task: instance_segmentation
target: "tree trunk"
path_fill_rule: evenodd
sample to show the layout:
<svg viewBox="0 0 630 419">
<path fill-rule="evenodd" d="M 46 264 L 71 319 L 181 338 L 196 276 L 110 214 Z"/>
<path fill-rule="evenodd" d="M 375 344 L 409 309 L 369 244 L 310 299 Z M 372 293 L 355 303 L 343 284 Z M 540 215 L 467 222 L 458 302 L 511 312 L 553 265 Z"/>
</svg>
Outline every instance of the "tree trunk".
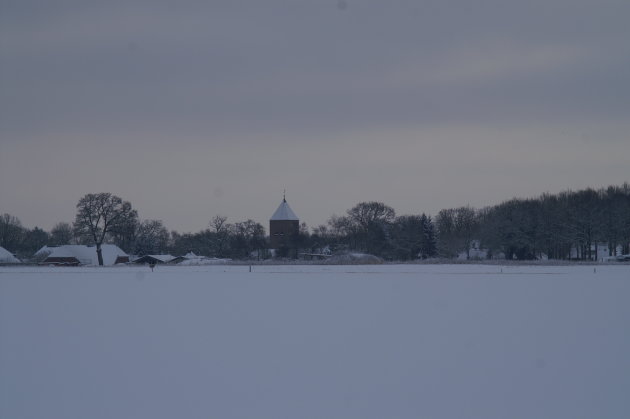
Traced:
<svg viewBox="0 0 630 419">
<path fill-rule="evenodd" d="M 608 245 L 608 256 L 613 256 L 613 252 L 614 246 L 611 240 L 610 242 L 609 240 Z"/>
<path fill-rule="evenodd" d="M 101 244 L 99 243 L 96 244 L 96 249 L 99 265 L 99 266 L 103 266 L 104 264 L 102 254 Z"/>
<path fill-rule="evenodd" d="M 599 251 L 598 247 L 598 243 L 596 241 L 595 243 L 594 256 L 594 260 L 596 261 L 600 260 L 597 258 L 599 258 L 598 249 Z"/>
</svg>

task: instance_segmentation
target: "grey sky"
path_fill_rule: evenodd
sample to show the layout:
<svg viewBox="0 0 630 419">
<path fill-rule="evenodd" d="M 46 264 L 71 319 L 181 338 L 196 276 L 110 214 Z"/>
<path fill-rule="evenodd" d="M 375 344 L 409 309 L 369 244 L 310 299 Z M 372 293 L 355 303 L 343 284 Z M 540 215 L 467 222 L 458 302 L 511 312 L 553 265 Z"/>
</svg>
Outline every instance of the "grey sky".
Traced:
<svg viewBox="0 0 630 419">
<path fill-rule="evenodd" d="M 77 199 L 87 193 L 109 191 L 133 203 L 143 219 L 162 219 L 170 230 L 195 231 L 205 228 L 212 215 L 225 214 L 232 222 L 251 218 L 266 225 L 286 189 L 291 207 L 312 227 L 364 200 L 382 200 L 401 213 L 437 213 L 438 209 L 469 204 L 478 207 L 521 196 L 630 181 L 630 2 L 625 0 L 433 1 L 312 0 L 308 1 L 0 1 L 0 212 L 18 216 L 26 226 L 50 228 L 58 221 L 73 221 Z"/>
</svg>

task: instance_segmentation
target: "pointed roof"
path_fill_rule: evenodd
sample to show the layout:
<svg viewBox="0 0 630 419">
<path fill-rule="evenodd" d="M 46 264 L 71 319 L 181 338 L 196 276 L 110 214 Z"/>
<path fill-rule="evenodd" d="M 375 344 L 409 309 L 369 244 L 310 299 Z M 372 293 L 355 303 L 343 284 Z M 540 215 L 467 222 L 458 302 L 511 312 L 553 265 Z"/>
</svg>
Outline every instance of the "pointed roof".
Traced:
<svg viewBox="0 0 630 419">
<path fill-rule="evenodd" d="M 292 220 L 299 221 L 299 219 L 296 215 L 292 210 L 284 198 L 282 202 L 272 216 L 270 220 L 272 221 L 287 220 Z"/>
</svg>

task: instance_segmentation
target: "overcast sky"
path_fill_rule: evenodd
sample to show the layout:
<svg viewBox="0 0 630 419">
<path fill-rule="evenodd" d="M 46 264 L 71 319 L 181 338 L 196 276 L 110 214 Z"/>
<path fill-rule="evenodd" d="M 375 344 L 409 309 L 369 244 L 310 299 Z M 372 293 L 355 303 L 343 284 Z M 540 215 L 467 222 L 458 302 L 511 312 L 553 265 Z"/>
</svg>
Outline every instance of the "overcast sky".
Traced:
<svg viewBox="0 0 630 419">
<path fill-rule="evenodd" d="M 398 214 L 427 213 L 435 215 L 440 209 L 465 205 L 482 207 L 514 197 L 630 182 L 630 2 L 626 0 L 457 0 L 286 0 L 158 1 L 154 0 L 0 1 L 0 212 L 17 216 L 25 226 L 49 229 L 57 222 L 74 220 L 76 203 L 86 193 L 111 192 L 132 203 L 142 219 L 162 219 L 167 227 L 181 232 L 202 230 L 214 215 L 227 215 L 231 222 L 253 219 L 266 225 L 287 189 L 287 200 L 300 218 L 313 227 L 363 201 L 379 200 L 395 208 Z"/>
</svg>

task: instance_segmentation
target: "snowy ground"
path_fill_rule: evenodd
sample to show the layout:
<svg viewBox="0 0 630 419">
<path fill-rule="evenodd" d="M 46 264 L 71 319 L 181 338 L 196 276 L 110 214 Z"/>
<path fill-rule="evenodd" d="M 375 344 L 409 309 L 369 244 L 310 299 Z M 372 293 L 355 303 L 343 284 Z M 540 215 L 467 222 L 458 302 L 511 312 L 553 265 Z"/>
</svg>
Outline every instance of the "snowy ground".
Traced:
<svg viewBox="0 0 630 419">
<path fill-rule="evenodd" d="M 475 265 L 386 265 L 378 266 L 254 266 L 251 274 L 246 266 L 163 267 L 77 268 L 0 267 L 0 418 L 84 419 L 237 418 L 336 418 L 569 419 L 588 418 L 627 419 L 630 415 L 630 266 L 562 266 L 510 267 Z"/>
</svg>

